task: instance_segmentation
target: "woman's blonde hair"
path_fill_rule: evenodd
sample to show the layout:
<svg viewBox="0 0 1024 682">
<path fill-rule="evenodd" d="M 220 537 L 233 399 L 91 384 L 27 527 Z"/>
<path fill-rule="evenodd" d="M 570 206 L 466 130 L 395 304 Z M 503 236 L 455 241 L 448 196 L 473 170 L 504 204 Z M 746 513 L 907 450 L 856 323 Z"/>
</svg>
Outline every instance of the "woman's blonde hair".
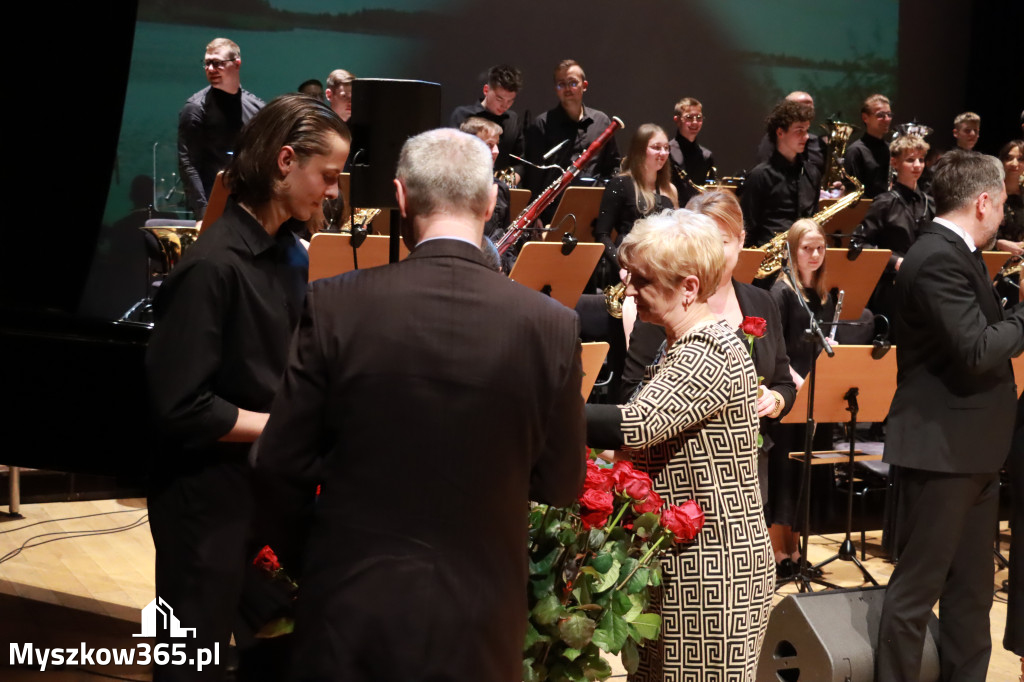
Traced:
<svg viewBox="0 0 1024 682">
<path fill-rule="evenodd" d="M 727 230 L 742 244 L 744 238 L 743 217 L 740 205 L 732 192 L 715 190 L 697 194 L 688 201 L 685 208 L 711 218 L 717 224 L 719 228 Z"/>
<path fill-rule="evenodd" d="M 652 123 L 645 123 L 640 126 L 632 137 L 627 155 L 621 160 L 621 167 L 623 174 L 629 175 L 633 182 L 636 195 L 636 207 L 641 215 L 648 213 L 657 208 L 657 198 L 655 192 L 649 191 L 642 187 L 641 182 L 648 144 L 653 137 L 659 133 L 668 140 L 667 133 L 659 126 Z M 665 164 L 657 173 L 655 179 L 655 189 L 671 199 L 674 206 L 677 202 L 673 198 L 673 187 L 671 179 L 671 162 L 667 159 Z"/>
<path fill-rule="evenodd" d="M 724 253 L 720 232 L 711 219 L 686 209 L 668 210 L 637 221 L 618 249 L 619 264 L 628 271 L 640 273 L 645 278 L 669 290 L 675 290 L 687 276 L 695 275 L 699 282 L 697 302 L 705 302 L 717 289 L 725 266 Z"/>
</svg>

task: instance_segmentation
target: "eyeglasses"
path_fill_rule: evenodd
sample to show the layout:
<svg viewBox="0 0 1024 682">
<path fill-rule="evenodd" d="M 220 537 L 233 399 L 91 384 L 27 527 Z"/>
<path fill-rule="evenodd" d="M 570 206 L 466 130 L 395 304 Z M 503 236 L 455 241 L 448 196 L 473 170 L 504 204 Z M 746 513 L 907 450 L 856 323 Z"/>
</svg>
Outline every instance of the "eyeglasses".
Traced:
<svg viewBox="0 0 1024 682">
<path fill-rule="evenodd" d="M 704 118 L 702 114 L 686 114 L 682 116 L 684 121 L 689 122 L 702 122 Z"/>
<path fill-rule="evenodd" d="M 670 149 L 668 144 L 652 144 L 647 147 L 648 150 L 657 153 L 668 153 Z"/>
<path fill-rule="evenodd" d="M 229 60 L 209 59 L 204 59 L 203 64 L 203 69 L 208 69 L 212 67 L 215 70 L 220 70 L 226 67 L 227 65 L 235 63 L 234 59 Z"/>
<path fill-rule="evenodd" d="M 879 120 L 892 119 L 893 117 L 892 112 L 877 112 L 873 115 Z"/>
<path fill-rule="evenodd" d="M 581 81 L 571 79 L 567 81 L 560 81 L 556 82 L 556 88 L 559 90 L 563 90 L 567 88 L 575 89 L 581 86 Z"/>
</svg>

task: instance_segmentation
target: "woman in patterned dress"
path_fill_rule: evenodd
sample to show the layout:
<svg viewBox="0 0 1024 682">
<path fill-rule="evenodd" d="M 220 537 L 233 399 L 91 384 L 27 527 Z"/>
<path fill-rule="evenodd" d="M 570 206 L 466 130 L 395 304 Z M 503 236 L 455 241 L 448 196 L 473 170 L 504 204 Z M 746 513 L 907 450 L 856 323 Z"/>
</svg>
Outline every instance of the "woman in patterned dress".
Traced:
<svg viewBox="0 0 1024 682">
<path fill-rule="evenodd" d="M 651 476 L 656 491 L 671 505 L 693 498 L 704 510 L 706 522 L 694 545 L 673 547 L 663 558 L 663 588 L 654 600 L 663 615 L 661 639 L 642 648 L 640 668 L 630 680 L 752 682 L 767 623 L 774 577 L 770 545 L 764 520 L 756 471 L 758 378 L 745 344 L 727 324 L 718 321 L 706 301 L 720 283 L 724 262 L 721 234 L 710 219 L 683 209 L 638 221 L 619 249 L 619 260 L 628 273 L 627 295 L 635 298 L 640 319 L 666 328 L 666 345 L 659 362 L 648 369 L 641 389 L 627 405 L 588 405 L 588 445 L 621 451 Z"/>
</svg>

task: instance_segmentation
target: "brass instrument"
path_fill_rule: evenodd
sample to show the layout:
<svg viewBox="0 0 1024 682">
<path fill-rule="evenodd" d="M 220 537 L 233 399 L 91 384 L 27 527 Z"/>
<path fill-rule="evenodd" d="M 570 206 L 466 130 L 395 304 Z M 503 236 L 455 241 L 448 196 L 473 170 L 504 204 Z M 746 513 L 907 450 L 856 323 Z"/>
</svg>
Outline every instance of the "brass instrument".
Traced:
<svg viewBox="0 0 1024 682">
<path fill-rule="evenodd" d="M 502 182 L 507 185 L 511 189 L 517 187 L 516 178 L 516 171 L 511 167 L 494 171 L 494 179 Z"/>
<path fill-rule="evenodd" d="M 156 238 L 165 261 L 167 273 L 171 271 L 179 262 L 183 254 L 199 237 L 199 228 L 195 226 L 147 226 L 139 229 L 152 234 Z"/>
<path fill-rule="evenodd" d="M 344 222 L 340 228 L 340 234 L 350 234 L 353 226 L 358 227 L 368 227 L 371 222 L 381 213 L 381 209 L 375 208 L 358 208 L 353 210 L 352 216 L 349 220 Z"/>
<path fill-rule="evenodd" d="M 608 286 L 603 289 L 605 300 L 606 309 L 609 315 L 616 319 L 621 319 L 623 315 L 622 306 L 625 296 L 626 285 L 623 281 L 617 284 Z"/>
<path fill-rule="evenodd" d="M 695 184 L 683 167 L 673 164 L 676 173 L 680 180 L 681 180 L 686 184 L 699 193 L 705 193 L 708 188 Z M 621 317 L 621 314 L 617 317 Z"/>
<path fill-rule="evenodd" d="M 761 249 L 766 253 L 755 276 L 756 279 L 764 279 L 776 273 L 781 267 L 789 230 L 777 234 L 766 244 Z M 843 170 L 841 176 L 852 183 L 855 189 L 851 192 L 838 199 L 835 203 L 811 216 L 814 221 L 823 226 L 842 211 L 856 204 L 864 193 L 864 186 L 854 177 L 850 176 Z"/>
<path fill-rule="evenodd" d="M 996 275 L 996 279 L 1004 278 L 1021 274 L 1024 263 L 1024 257 L 1018 255 L 1014 255 L 1009 257 Z"/>
<path fill-rule="evenodd" d="M 828 166 L 822 180 L 821 189 L 826 190 L 830 189 L 834 183 L 841 181 L 844 175 L 843 162 L 850 137 L 856 128 L 852 124 L 830 119 L 820 126 L 827 131 L 829 139 L 827 147 L 828 153 Z"/>
</svg>

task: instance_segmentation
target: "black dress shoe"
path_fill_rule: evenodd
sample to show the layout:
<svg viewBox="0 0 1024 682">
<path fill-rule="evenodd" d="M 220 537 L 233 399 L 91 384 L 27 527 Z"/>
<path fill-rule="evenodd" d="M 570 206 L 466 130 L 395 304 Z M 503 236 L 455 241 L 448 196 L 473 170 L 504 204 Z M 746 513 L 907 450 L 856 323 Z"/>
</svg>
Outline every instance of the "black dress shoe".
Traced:
<svg viewBox="0 0 1024 682">
<path fill-rule="evenodd" d="M 783 580 L 793 577 L 797 571 L 797 566 L 791 559 L 787 558 L 775 564 L 777 580 Z"/>
</svg>

